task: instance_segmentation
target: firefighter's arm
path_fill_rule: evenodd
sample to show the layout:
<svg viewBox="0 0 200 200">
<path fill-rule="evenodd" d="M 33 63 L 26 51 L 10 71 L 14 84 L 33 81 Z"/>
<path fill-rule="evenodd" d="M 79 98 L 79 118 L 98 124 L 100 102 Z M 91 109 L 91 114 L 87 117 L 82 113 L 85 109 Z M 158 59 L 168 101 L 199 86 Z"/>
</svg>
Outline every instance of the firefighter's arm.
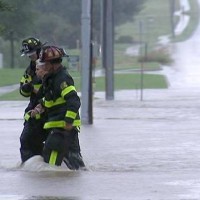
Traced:
<svg viewBox="0 0 200 200">
<path fill-rule="evenodd" d="M 62 89 L 61 96 L 66 100 L 67 104 L 67 108 L 65 116 L 66 127 L 64 128 L 67 130 L 71 130 L 73 128 L 74 120 L 75 120 L 80 107 L 80 99 L 77 94 L 76 90 L 74 86 L 70 85 L 71 86 L 67 86 Z"/>
<path fill-rule="evenodd" d="M 45 111 L 44 106 L 43 108 L 42 104 L 38 104 L 34 109 L 30 111 L 30 113 L 32 118 L 36 117 L 36 115 L 41 114 Z"/>
<path fill-rule="evenodd" d="M 69 131 L 73 129 L 73 125 L 68 123 L 67 122 L 64 128 L 64 129 Z"/>
<path fill-rule="evenodd" d="M 25 97 L 30 97 L 31 93 L 34 91 L 34 87 L 32 83 L 32 79 L 30 75 L 25 75 L 21 78 L 20 85 L 20 94 Z"/>
</svg>

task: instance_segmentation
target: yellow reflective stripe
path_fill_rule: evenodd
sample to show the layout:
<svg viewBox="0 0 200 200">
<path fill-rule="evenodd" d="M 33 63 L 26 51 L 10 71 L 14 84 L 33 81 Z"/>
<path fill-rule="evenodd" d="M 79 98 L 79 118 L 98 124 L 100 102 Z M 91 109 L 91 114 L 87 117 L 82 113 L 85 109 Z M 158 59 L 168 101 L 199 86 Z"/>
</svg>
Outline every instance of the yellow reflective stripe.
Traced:
<svg viewBox="0 0 200 200">
<path fill-rule="evenodd" d="M 20 82 L 25 83 L 26 80 L 23 76 L 20 81 Z"/>
<path fill-rule="evenodd" d="M 73 126 L 77 126 L 76 127 L 81 125 L 81 120 L 74 120 L 73 125 Z"/>
<path fill-rule="evenodd" d="M 80 132 L 80 126 L 76 126 L 77 131 Z"/>
<path fill-rule="evenodd" d="M 44 103 L 45 107 L 49 108 L 57 105 L 62 104 L 66 102 L 62 97 L 60 97 L 54 101 L 50 100 L 52 101 L 48 101 L 46 99 Z"/>
<path fill-rule="evenodd" d="M 40 88 L 42 84 L 34 84 L 34 89 L 39 89 Z"/>
<path fill-rule="evenodd" d="M 35 118 L 38 119 L 42 118 L 41 117 L 40 114 L 36 114 Z"/>
<path fill-rule="evenodd" d="M 76 118 L 77 113 L 76 113 L 72 111 L 67 111 L 66 116 L 67 117 L 74 119 Z"/>
<path fill-rule="evenodd" d="M 44 125 L 44 129 L 57 128 L 64 128 L 66 124 L 66 122 L 64 121 L 49 121 L 51 122 L 46 122 Z M 71 125 L 76 126 L 80 126 L 81 124 L 81 120 L 74 120 L 73 124 Z"/>
<path fill-rule="evenodd" d="M 30 92 L 28 93 L 22 91 L 24 90 L 21 90 L 21 92 L 24 96 L 28 97 L 32 94 Z"/>
<path fill-rule="evenodd" d="M 44 125 L 44 129 L 55 128 L 64 128 L 66 123 L 65 121 L 49 121 L 51 122 L 46 122 Z"/>
<path fill-rule="evenodd" d="M 30 117 L 29 113 L 26 113 L 24 116 L 24 118 L 27 122 L 30 118 Z"/>
<path fill-rule="evenodd" d="M 56 163 L 57 155 L 58 157 L 58 152 L 56 151 L 52 151 L 50 156 L 49 163 L 51 165 L 55 165 Z"/>
<path fill-rule="evenodd" d="M 32 77 L 29 75 L 28 74 L 26 79 L 24 76 L 22 77 L 20 82 L 24 83 L 29 82 L 33 81 L 32 80 Z"/>
<path fill-rule="evenodd" d="M 72 91 L 76 91 L 75 87 L 73 86 L 69 86 L 65 88 L 64 88 L 61 93 L 62 98 L 63 97 Z"/>
<path fill-rule="evenodd" d="M 30 118 L 30 113 L 26 113 L 24 116 L 24 118 L 27 122 Z M 37 119 L 37 120 L 41 118 L 40 114 L 36 114 L 35 118 Z"/>
</svg>

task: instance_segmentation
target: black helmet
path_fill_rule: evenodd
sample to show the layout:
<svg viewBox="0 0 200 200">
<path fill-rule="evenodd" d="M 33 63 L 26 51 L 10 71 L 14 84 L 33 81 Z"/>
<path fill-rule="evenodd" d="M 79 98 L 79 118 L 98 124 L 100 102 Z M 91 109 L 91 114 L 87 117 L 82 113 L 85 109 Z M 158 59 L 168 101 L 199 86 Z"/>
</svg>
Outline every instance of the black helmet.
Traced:
<svg viewBox="0 0 200 200">
<path fill-rule="evenodd" d="M 21 56 L 23 56 L 27 54 L 30 54 L 41 49 L 42 45 L 42 44 L 39 39 L 33 37 L 29 37 L 29 38 L 23 40 L 22 43 L 22 48 L 20 52 L 22 53 Z"/>
</svg>

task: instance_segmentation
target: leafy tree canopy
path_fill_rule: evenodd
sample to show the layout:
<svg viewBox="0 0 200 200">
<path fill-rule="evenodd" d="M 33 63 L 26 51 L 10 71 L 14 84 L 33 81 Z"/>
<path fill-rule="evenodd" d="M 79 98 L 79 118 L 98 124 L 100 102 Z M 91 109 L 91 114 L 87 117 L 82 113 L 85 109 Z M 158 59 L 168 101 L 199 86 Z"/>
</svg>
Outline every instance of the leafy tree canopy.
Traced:
<svg viewBox="0 0 200 200">
<path fill-rule="evenodd" d="M 17 40 L 21 40 L 25 37 L 30 36 L 35 36 L 41 39 L 49 42 L 67 46 L 72 47 L 76 46 L 76 41 L 80 39 L 81 27 L 81 5 L 82 1 L 78 0 L 33 0 L 8 0 L 5 2 L 13 7 L 12 12 L 8 11 L 0 12 L 0 16 L 1 20 L 0 24 L 4 27 L 4 31 L 1 36 L 5 39 L 10 39 L 11 35 Z M 133 19 L 133 16 L 139 11 L 145 0 L 113 0 L 115 25 L 119 25 Z M 93 23 L 93 30 L 96 35 L 96 38 L 99 38 L 100 29 L 101 9 L 101 4 L 102 0 L 93 0 L 93 11 L 92 15 Z M 2 5 L 5 9 L 5 6 L 1 0 L 0 3 L 0 10 Z"/>
</svg>

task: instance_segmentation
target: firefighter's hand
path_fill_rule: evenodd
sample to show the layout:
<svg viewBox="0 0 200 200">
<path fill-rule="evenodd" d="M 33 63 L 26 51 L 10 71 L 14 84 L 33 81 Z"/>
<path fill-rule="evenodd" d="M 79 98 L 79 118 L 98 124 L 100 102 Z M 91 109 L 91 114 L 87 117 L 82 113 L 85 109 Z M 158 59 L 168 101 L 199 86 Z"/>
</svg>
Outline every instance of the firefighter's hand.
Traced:
<svg viewBox="0 0 200 200">
<path fill-rule="evenodd" d="M 44 109 L 41 104 L 38 104 L 34 109 L 30 111 L 31 117 L 33 118 L 38 114 L 40 114 L 44 112 Z"/>
<path fill-rule="evenodd" d="M 32 83 L 26 83 L 24 84 L 23 84 L 21 89 L 25 92 L 28 93 L 32 92 L 34 89 L 34 87 Z"/>
<path fill-rule="evenodd" d="M 38 93 L 38 89 L 35 89 L 34 87 L 33 92 L 33 93 L 37 94 Z"/>
<path fill-rule="evenodd" d="M 32 109 L 34 110 L 30 110 L 30 114 L 31 118 L 35 118 L 38 113 L 39 115 L 39 111 L 36 109 Z"/>
<path fill-rule="evenodd" d="M 66 123 L 65 127 L 64 128 L 65 130 L 70 131 L 74 128 L 73 127 L 72 124 Z"/>
</svg>

